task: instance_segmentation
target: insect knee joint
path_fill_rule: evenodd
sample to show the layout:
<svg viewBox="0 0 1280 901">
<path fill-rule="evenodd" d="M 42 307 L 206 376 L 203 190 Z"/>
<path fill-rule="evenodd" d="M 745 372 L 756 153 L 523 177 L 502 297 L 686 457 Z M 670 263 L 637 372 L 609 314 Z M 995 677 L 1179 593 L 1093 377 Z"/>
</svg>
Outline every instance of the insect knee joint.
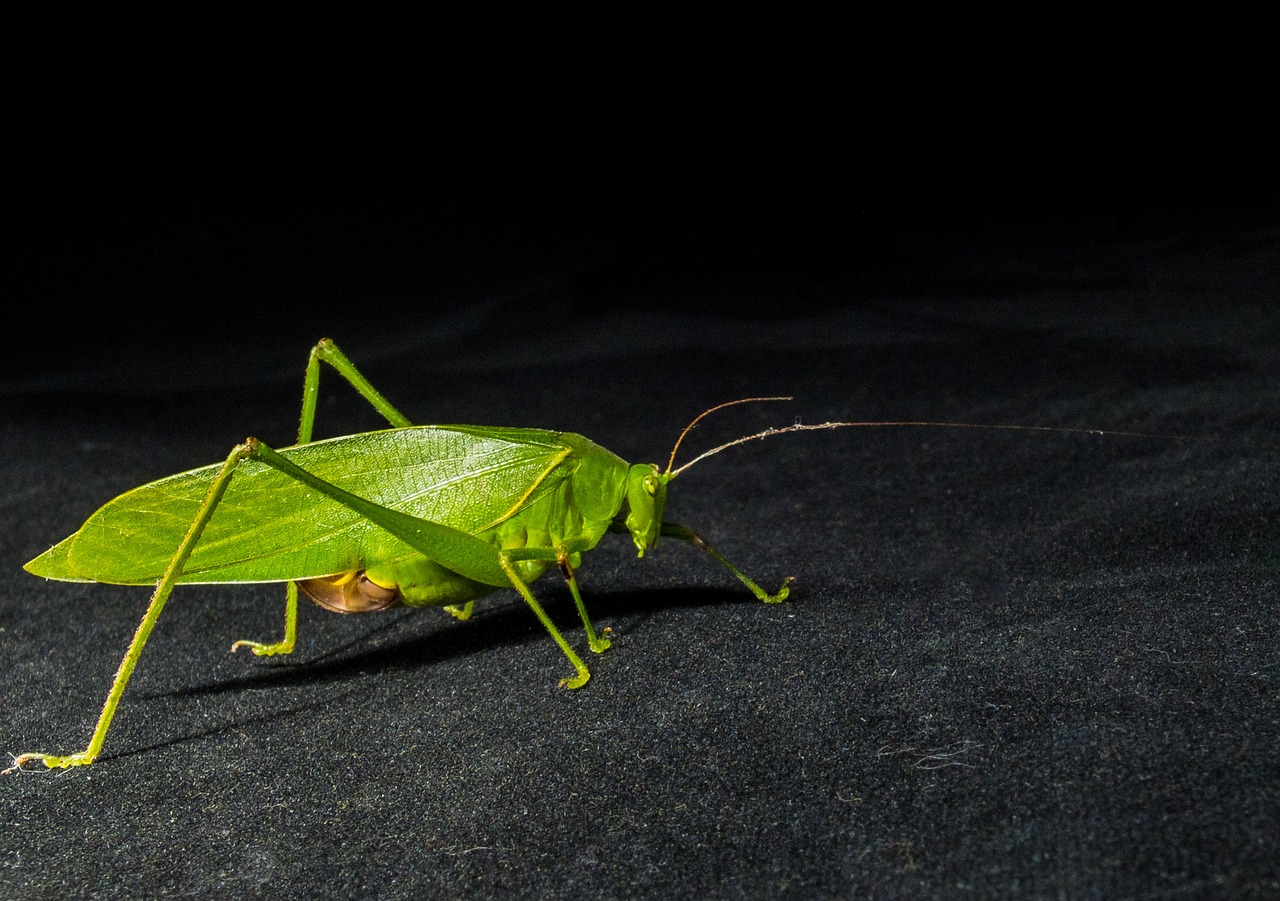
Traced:
<svg viewBox="0 0 1280 901">
<path fill-rule="evenodd" d="M 566 581 L 571 581 L 574 577 L 574 570 L 571 564 L 569 555 L 563 551 L 557 552 L 556 561 L 562 575 Z"/>
</svg>

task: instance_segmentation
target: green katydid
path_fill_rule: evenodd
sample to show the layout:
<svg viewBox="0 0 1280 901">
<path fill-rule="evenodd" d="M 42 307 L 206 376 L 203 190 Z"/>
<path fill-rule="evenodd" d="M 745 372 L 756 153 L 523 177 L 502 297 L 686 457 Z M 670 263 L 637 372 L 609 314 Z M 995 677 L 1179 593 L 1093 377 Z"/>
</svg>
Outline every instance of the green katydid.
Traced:
<svg viewBox="0 0 1280 901">
<path fill-rule="evenodd" d="M 769 594 L 690 528 L 662 520 L 669 482 L 692 465 L 731 446 L 789 432 L 862 426 L 936 425 L 1040 431 L 1095 431 L 1031 426 L 1001 426 L 919 422 L 832 422 L 770 429 L 723 443 L 675 469 L 675 456 L 685 435 L 707 414 L 734 404 L 787 398 L 749 398 L 715 406 L 694 419 L 679 436 L 665 471 L 653 464 L 631 464 L 579 435 L 537 429 L 464 426 L 412 426 L 327 338 L 313 347 L 306 370 L 301 423 L 296 446 L 276 452 L 253 437 L 235 447 L 224 462 L 156 481 L 123 494 L 99 509 L 77 532 L 25 565 L 28 572 L 54 580 L 156 586 L 149 606 L 122 661 L 86 750 L 68 756 L 20 753 L 8 772 L 38 760 L 50 769 L 86 765 L 97 759 L 125 688 L 164 605 L 176 584 L 286 582 L 285 629 L 278 643 L 234 642 L 262 656 L 291 653 L 295 645 L 298 588 L 326 609 L 348 613 L 377 611 L 394 605 L 439 606 L 466 620 L 475 600 L 505 587 L 517 590 L 574 668 L 559 685 L 579 689 L 591 674 L 528 587 L 555 563 L 565 578 L 593 652 L 603 653 L 611 641 L 591 624 L 573 572 L 607 532 L 629 534 L 641 556 L 662 537 L 683 539 L 706 551 L 766 604 L 786 599 L 791 578 Z M 331 365 L 391 423 L 391 429 L 312 442 L 321 362 Z"/>
<path fill-rule="evenodd" d="M 16 756 L 12 770 L 34 760 L 53 768 L 88 765 L 98 757 L 127 682 L 175 584 L 287 582 L 284 638 L 275 643 L 234 642 L 264 656 L 290 653 L 295 645 L 298 587 L 323 607 L 339 612 L 371 612 L 397 604 L 444 607 L 462 620 L 470 615 L 474 600 L 502 588 L 516 588 L 575 669 L 560 685 L 578 689 L 591 675 L 527 586 L 556 563 L 567 581 L 592 651 L 601 653 L 611 645 L 591 624 L 573 572 L 608 531 L 630 534 L 641 556 L 663 536 L 689 540 L 719 560 L 761 600 L 780 603 L 788 594 L 786 584 L 770 595 L 688 528 L 662 521 L 667 483 L 680 471 L 648 464 L 632 465 L 579 435 L 544 430 L 466 426 L 412 426 L 327 338 L 313 348 L 306 371 L 298 445 L 278 452 L 251 437 L 233 449 L 224 462 L 156 481 L 123 494 L 97 511 L 77 532 L 25 565 L 28 572 L 51 579 L 156 586 L 151 602 L 121 664 L 87 749 L 65 757 L 29 752 Z M 321 362 L 329 363 L 390 422 L 392 429 L 312 442 Z"/>
</svg>

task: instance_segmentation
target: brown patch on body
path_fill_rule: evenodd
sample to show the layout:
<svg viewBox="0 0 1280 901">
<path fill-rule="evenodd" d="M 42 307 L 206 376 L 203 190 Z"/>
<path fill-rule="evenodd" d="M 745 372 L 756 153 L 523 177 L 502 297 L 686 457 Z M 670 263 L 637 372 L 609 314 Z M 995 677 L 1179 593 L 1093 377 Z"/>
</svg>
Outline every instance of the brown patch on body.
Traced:
<svg viewBox="0 0 1280 901">
<path fill-rule="evenodd" d="M 395 586 L 385 587 L 373 582 L 364 571 L 354 571 L 333 576 L 298 581 L 298 585 L 305 594 L 320 606 L 337 613 L 363 613 L 380 611 L 400 602 L 400 593 Z"/>
</svg>

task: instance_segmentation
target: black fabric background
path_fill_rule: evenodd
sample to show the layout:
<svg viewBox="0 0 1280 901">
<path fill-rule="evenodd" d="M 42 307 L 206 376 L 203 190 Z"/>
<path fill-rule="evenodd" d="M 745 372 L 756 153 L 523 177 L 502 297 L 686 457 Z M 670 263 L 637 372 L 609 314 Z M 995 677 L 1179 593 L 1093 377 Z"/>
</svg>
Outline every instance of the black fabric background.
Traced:
<svg viewBox="0 0 1280 901">
<path fill-rule="evenodd" d="M 81 749 L 148 596 L 145 590 L 39 581 L 19 569 L 110 497 L 143 481 L 217 460 L 246 435 L 291 444 L 307 348 L 329 334 L 402 411 L 419 421 L 552 427 L 580 432 L 630 460 L 664 462 L 679 429 L 705 407 L 742 396 L 789 394 L 795 402 L 728 410 L 693 433 L 697 448 L 791 421 L 922 419 L 1131 431 L 1190 438 L 893 428 L 793 435 L 724 452 L 673 482 L 669 517 L 697 528 L 768 588 L 796 576 L 791 602 L 761 606 L 704 554 L 669 541 L 641 560 L 618 539 L 589 554 L 582 576 L 588 606 L 615 641 L 580 692 L 557 690 L 567 663 L 513 592 L 489 598 L 465 624 L 432 610 L 343 618 L 306 606 L 294 656 L 269 662 L 226 652 L 234 639 L 275 637 L 284 593 L 276 585 L 187 588 L 175 593 L 136 671 L 100 760 L 88 769 L 0 777 L 0 895 L 363 897 L 1268 897 L 1280 894 L 1276 607 L 1277 571 L 1278 167 L 1254 136 L 1217 128 L 1210 143 L 1134 121 L 1124 129 L 1076 120 L 898 124 L 840 109 L 786 118 L 470 114 L 460 108 L 275 96 L 190 99 L 180 108 L 88 98 L 55 117 L 33 103 L 18 151 L 3 382 L 0 751 Z M 378 417 L 326 372 L 318 434 L 377 429 Z M 552 577 L 536 587 L 574 644 L 584 647 L 567 591 Z"/>
</svg>

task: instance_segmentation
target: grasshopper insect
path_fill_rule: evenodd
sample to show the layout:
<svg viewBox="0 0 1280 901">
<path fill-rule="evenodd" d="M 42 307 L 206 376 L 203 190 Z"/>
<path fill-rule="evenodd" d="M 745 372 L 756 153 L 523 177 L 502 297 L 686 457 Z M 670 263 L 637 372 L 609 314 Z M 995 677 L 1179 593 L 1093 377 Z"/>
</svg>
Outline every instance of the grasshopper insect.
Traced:
<svg viewBox="0 0 1280 901">
<path fill-rule="evenodd" d="M 172 590 L 179 583 L 287 582 L 284 638 L 275 643 L 235 642 L 261 656 L 290 653 L 295 648 L 298 589 L 324 608 L 343 613 L 375 612 L 396 605 L 441 606 L 460 619 L 469 617 L 475 600 L 502 588 L 516 588 L 575 670 L 560 686 L 579 689 L 591 677 L 587 667 L 546 614 L 528 586 L 555 564 L 566 579 L 592 651 L 600 654 L 611 645 L 591 624 L 574 575 L 582 556 L 610 532 L 629 534 L 641 556 L 663 536 L 692 542 L 725 566 L 760 600 L 777 604 L 789 595 L 786 582 L 773 594 L 764 590 L 688 527 L 662 521 L 668 483 L 691 464 L 673 470 L 678 441 L 665 472 L 651 464 L 632 465 L 580 435 L 536 429 L 413 425 L 372 386 L 330 339 L 314 346 L 306 370 L 298 445 L 278 452 L 252 437 L 234 448 L 224 462 L 153 482 L 121 495 L 100 508 L 77 532 L 25 565 L 29 572 L 52 580 L 157 586 L 120 667 L 87 748 L 70 756 L 20 753 L 7 773 L 37 760 L 49 768 L 89 765 L 98 757 L 127 683 Z M 390 422 L 392 429 L 312 442 L 321 363 L 329 363 Z"/>
<path fill-rule="evenodd" d="M 373 612 L 397 605 L 443 608 L 462 620 L 470 616 L 475 600 L 505 587 L 517 590 L 574 668 L 559 685 L 579 689 L 591 676 L 585 664 L 547 615 L 528 586 L 555 564 L 565 578 L 593 653 L 604 653 L 611 641 L 592 626 L 574 576 L 582 557 L 610 532 L 629 535 L 641 556 L 663 536 L 692 542 L 724 566 L 760 600 L 776 604 L 788 597 L 790 578 L 769 594 L 690 528 L 663 520 L 668 483 L 687 468 L 731 446 L 790 432 L 848 427 L 921 425 L 1065 432 L 1094 430 L 920 422 L 832 422 L 770 429 L 722 444 L 675 469 L 675 457 L 685 436 L 705 415 L 733 404 L 790 398 L 750 398 L 716 406 L 694 419 L 680 434 L 664 471 L 654 464 L 632 465 L 580 435 L 546 430 L 465 426 L 413 426 L 364 377 L 328 338 L 312 348 L 305 375 L 298 445 L 277 452 L 253 437 L 235 447 L 224 462 L 155 481 L 119 496 L 94 513 L 77 532 L 25 565 L 28 572 L 53 580 L 156 586 L 153 597 L 122 661 L 86 750 L 65 756 L 29 752 L 17 755 L 7 773 L 37 761 L 52 769 L 88 765 L 98 757 L 124 691 L 157 619 L 176 584 L 286 582 L 285 633 L 279 642 L 236 641 L 259 656 L 291 653 L 295 644 L 299 588 L 320 606 L 341 613 Z M 392 429 L 312 442 L 321 362 L 331 365 L 390 422 Z"/>
</svg>

